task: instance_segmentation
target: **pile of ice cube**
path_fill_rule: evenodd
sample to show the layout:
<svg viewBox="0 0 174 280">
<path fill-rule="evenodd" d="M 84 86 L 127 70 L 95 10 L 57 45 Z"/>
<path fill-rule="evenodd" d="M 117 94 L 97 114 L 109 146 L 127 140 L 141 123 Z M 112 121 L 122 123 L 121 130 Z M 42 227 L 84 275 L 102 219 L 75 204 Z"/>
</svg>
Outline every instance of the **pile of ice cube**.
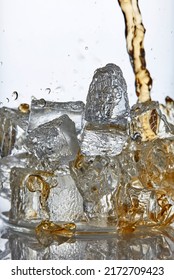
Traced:
<svg viewBox="0 0 174 280">
<path fill-rule="evenodd" d="M 121 69 L 113 64 L 108 64 L 104 67 L 96 70 L 89 88 L 86 105 L 82 102 L 55 102 L 32 99 L 29 113 L 22 113 L 19 109 L 0 108 L 0 178 L 1 198 L 9 202 L 9 220 L 16 223 L 35 220 L 48 219 L 55 221 L 96 221 L 101 225 L 112 223 L 125 227 L 151 224 L 172 223 L 174 214 L 174 186 L 171 179 L 174 174 L 174 137 L 173 114 L 174 110 L 172 100 L 168 101 L 167 106 L 171 105 L 170 110 L 156 102 L 136 103 L 130 111 L 126 84 Z M 163 160 L 160 164 L 160 155 L 166 154 L 168 161 Z"/>
</svg>

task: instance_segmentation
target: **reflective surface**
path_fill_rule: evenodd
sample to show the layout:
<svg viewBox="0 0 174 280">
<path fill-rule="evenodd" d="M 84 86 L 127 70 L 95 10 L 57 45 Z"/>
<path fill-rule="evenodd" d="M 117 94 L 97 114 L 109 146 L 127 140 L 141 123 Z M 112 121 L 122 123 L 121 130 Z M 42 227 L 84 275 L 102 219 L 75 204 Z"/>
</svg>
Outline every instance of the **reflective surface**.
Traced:
<svg viewBox="0 0 174 280">
<path fill-rule="evenodd" d="M 91 235 L 76 236 L 66 242 L 62 241 L 55 241 L 47 246 L 43 246 L 38 240 L 34 234 L 30 233 L 25 234 L 25 233 L 14 231 L 1 225 L 0 254 L 0 259 L 3 260 L 7 259 L 18 260 L 96 260 L 140 260 L 138 259 L 147 260 L 169 260 L 174 259 L 174 232 L 172 228 L 167 228 L 163 231 L 154 230 L 138 231 L 134 233 L 122 235 L 111 234 L 107 236 L 103 234 L 97 236 Z"/>
</svg>

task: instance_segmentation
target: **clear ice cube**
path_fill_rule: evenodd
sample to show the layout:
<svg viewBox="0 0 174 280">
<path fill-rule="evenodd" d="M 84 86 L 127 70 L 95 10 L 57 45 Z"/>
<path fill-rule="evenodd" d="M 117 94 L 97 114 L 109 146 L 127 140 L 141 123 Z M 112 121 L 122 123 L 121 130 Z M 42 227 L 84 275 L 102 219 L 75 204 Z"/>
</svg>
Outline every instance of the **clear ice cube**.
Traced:
<svg viewBox="0 0 174 280">
<path fill-rule="evenodd" d="M 96 219 L 101 222 L 103 221 L 106 225 L 110 218 L 112 220 L 116 219 L 115 212 L 115 195 L 120 178 L 120 169 L 119 164 L 115 157 L 111 158 L 104 156 L 89 157 L 79 154 L 75 161 L 71 163 L 71 169 L 70 167 L 71 174 L 76 183 L 76 185 L 83 198 L 84 207 L 84 211 L 88 219 Z"/>
<path fill-rule="evenodd" d="M 130 133 L 132 138 L 134 139 L 139 138 L 143 141 L 153 140 L 159 138 L 163 138 L 172 137 L 173 139 L 174 129 L 174 125 L 173 125 L 167 121 L 166 116 L 161 112 L 159 103 L 154 101 L 146 101 L 148 102 L 134 104 L 131 110 L 131 116 Z"/>
<path fill-rule="evenodd" d="M 34 170 L 30 168 L 21 168 L 13 167 L 11 170 L 10 180 L 11 196 L 11 209 L 9 213 L 9 220 L 13 222 L 19 223 L 23 221 L 28 220 L 40 219 L 42 216 L 42 211 L 40 206 L 39 195 L 39 191 L 37 192 L 30 192 L 26 185 L 28 178 L 31 174 L 41 176 L 42 172 Z"/>
<path fill-rule="evenodd" d="M 112 64 L 108 64 L 104 67 L 100 68 L 95 71 L 92 81 L 90 85 L 87 97 L 85 112 L 85 120 L 91 123 L 100 124 L 111 124 L 111 123 L 123 125 L 125 126 L 130 111 L 127 93 L 127 87 L 121 70 L 118 65 Z"/>
<path fill-rule="evenodd" d="M 19 110 L 4 107 L 0 108 L 0 156 L 3 157 L 7 156 L 13 153 L 14 154 L 19 153 L 24 150 L 23 149 L 23 142 L 26 136 L 26 134 L 28 123 L 29 114 L 20 112 Z"/>
<path fill-rule="evenodd" d="M 129 108 L 129 104 L 127 94 L 127 88 L 126 83 L 123 77 L 121 69 L 117 66 L 113 64 L 108 64 L 104 67 L 96 70 L 91 84 L 89 88 L 85 110 L 85 120 L 87 121 L 82 131 L 80 139 L 80 146 L 82 154 L 89 156 L 100 155 L 114 156 L 120 154 L 128 138 L 127 131 L 128 119 L 130 111 Z"/>
<path fill-rule="evenodd" d="M 81 153 L 87 156 L 98 156 L 96 155 L 105 156 L 110 156 L 112 157 L 121 153 L 124 146 L 128 138 L 128 135 L 126 130 L 121 127 L 119 127 L 112 125 L 96 125 L 88 123 L 87 123 L 83 130 L 81 137 L 80 145 Z"/>
<path fill-rule="evenodd" d="M 79 149 L 79 146 L 74 123 L 67 115 L 62 115 L 62 116 L 49 122 L 44 123 L 33 130 L 29 133 L 26 142 L 26 147 L 30 153 L 34 153 L 37 158 L 43 162 L 43 164 L 50 168 L 57 168 L 60 163 L 68 163 L 69 161 L 74 159 Z"/>
<path fill-rule="evenodd" d="M 31 104 L 31 109 L 29 121 L 28 131 L 30 131 L 45 123 L 57 118 L 65 114 L 67 114 L 72 121 L 74 121 L 77 133 L 81 131 L 83 123 L 84 113 L 84 109 L 85 105 L 82 101 L 70 102 L 56 102 L 46 101 L 43 99 L 38 100 L 36 99 L 32 99 Z"/>
<path fill-rule="evenodd" d="M 69 173 L 69 171 L 64 174 L 62 174 L 63 172 L 59 171 L 55 172 L 55 178 L 57 182 L 57 186 L 50 189 L 50 195 L 48 199 L 48 206 L 50 213 L 50 219 L 54 221 L 64 221 L 68 222 L 73 221 L 77 221 L 81 219 L 83 215 L 83 201 L 82 197 L 79 192 L 74 181 Z"/>
<path fill-rule="evenodd" d="M 130 141 L 127 146 L 123 151 L 121 155 L 117 156 L 121 167 L 120 179 L 120 183 L 117 189 L 116 200 L 116 209 L 118 220 L 118 226 L 121 230 L 130 231 L 140 226 L 166 226 L 172 224 L 174 221 L 174 180 L 173 182 L 174 174 L 174 142 L 170 139 L 157 139 L 152 141 L 138 142 L 140 143 Z"/>
<path fill-rule="evenodd" d="M 48 172 L 41 170 L 37 170 L 29 168 L 17 168 L 13 167 L 11 171 L 11 178 L 10 182 L 11 190 L 11 203 L 10 220 L 14 222 L 21 223 L 21 222 L 30 221 L 48 218 L 52 221 L 69 221 L 76 220 L 80 219 L 83 215 L 83 201 L 81 196 L 71 176 L 67 170 L 58 171 L 54 173 Z"/>
<path fill-rule="evenodd" d="M 168 122 L 169 123 L 173 125 L 174 125 L 174 101 L 171 97 L 167 96 L 165 99 L 166 104 L 165 105 L 161 104 L 160 105 L 160 111 L 161 109 L 163 116 L 164 114 Z"/>
</svg>

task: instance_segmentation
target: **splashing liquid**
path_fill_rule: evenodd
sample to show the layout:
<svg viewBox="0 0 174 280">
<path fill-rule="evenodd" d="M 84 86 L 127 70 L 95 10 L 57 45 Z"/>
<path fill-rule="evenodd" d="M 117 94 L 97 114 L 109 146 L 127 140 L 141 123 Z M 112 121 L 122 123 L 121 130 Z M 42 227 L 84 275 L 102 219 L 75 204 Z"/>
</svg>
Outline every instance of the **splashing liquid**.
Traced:
<svg viewBox="0 0 174 280">
<path fill-rule="evenodd" d="M 140 10 L 138 4 L 138 0 L 118 0 L 120 6 L 122 10 L 124 16 L 126 28 L 125 32 L 127 44 L 127 49 L 130 59 L 135 75 L 135 81 L 136 93 L 138 98 L 138 102 L 145 102 L 151 100 L 150 92 L 152 85 L 152 79 L 149 72 L 146 67 L 145 52 L 143 44 L 145 32 L 146 31 L 143 25 Z"/>
</svg>

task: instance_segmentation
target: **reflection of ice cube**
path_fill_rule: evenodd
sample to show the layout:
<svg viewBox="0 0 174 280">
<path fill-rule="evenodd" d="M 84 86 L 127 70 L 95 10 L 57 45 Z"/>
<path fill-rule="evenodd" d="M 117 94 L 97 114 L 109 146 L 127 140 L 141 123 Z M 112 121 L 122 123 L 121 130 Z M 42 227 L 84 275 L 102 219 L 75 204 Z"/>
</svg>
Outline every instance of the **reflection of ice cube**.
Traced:
<svg viewBox="0 0 174 280">
<path fill-rule="evenodd" d="M 148 228 L 141 230 L 136 233 L 127 235 L 126 234 L 121 237 L 117 242 L 117 256 L 119 260 L 123 260 L 121 259 L 128 260 L 126 259 L 133 260 L 168 260 L 173 259 L 174 255 L 174 243 L 172 239 L 173 232 L 169 233 L 171 231 L 166 229 L 166 232 L 164 232 L 149 230 L 148 231 Z"/>
<path fill-rule="evenodd" d="M 29 117 L 28 113 L 23 113 L 17 110 L 4 107 L 0 109 L 0 156 L 3 157 L 10 155 L 13 151 L 13 155 L 15 153 L 21 152 L 24 138 L 25 138 L 28 124 L 28 117 Z"/>
<path fill-rule="evenodd" d="M 125 130 L 113 125 L 96 125 L 90 124 L 88 123 L 85 127 L 81 136 L 81 142 L 80 146 L 81 150 L 82 153 L 88 156 L 101 155 L 114 156 L 120 154 L 127 140 L 128 136 Z"/>
<path fill-rule="evenodd" d="M 60 245 L 56 241 L 47 247 L 43 247 L 36 238 L 35 235 L 19 232 L 8 229 L 8 231 L 2 235 L 0 231 L 0 238 L 1 242 L 6 243 L 0 249 L 0 259 L 25 260 L 135 260 L 174 260 L 174 253 L 173 230 L 169 229 L 165 229 L 165 231 L 151 230 L 152 231 L 143 230 L 142 232 L 138 231 L 137 233 L 121 235 L 108 238 L 105 237 L 101 238 L 78 238 Z M 137 268 L 136 271 L 140 271 Z"/>
<path fill-rule="evenodd" d="M 3 248 L 2 254 L 0 249 L 0 259 L 24 260 L 77 260 L 84 259 L 85 252 L 86 240 L 80 241 L 79 240 L 75 241 L 76 240 L 71 241 L 61 244 L 61 246 L 56 242 L 47 247 L 43 246 L 37 239 L 35 235 L 17 231 L 15 231 L 8 229 L 8 232 L 2 236 L 0 231 L 0 240 L 5 241 L 4 238 L 9 241 L 6 245 L 5 251 Z"/>
<path fill-rule="evenodd" d="M 85 112 L 85 118 L 88 122 L 97 123 L 101 123 L 105 124 L 114 123 L 125 125 L 127 118 L 129 114 L 129 106 L 127 94 L 127 88 L 126 83 L 123 77 L 121 69 L 117 66 L 113 64 L 108 64 L 104 67 L 96 70 L 92 81 L 90 85 L 87 100 Z"/>
<path fill-rule="evenodd" d="M 29 151 L 30 152 L 35 154 L 37 158 L 44 162 L 45 161 L 52 165 L 53 168 L 57 166 L 61 162 L 69 162 L 69 160 L 73 160 L 77 153 L 79 149 L 79 147 L 74 123 L 67 115 L 63 115 L 63 116 L 41 125 L 36 128 L 29 133 L 26 143 L 26 145 Z"/>
<path fill-rule="evenodd" d="M 71 102 L 56 102 L 46 101 L 43 99 L 37 100 L 33 99 L 31 103 L 31 109 L 29 123 L 28 130 L 30 131 L 43 124 L 59 117 L 62 115 L 67 114 L 71 120 L 73 120 L 75 124 L 76 130 L 78 133 L 81 130 L 83 121 L 84 105 L 85 104 L 81 101 Z"/>
</svg>

